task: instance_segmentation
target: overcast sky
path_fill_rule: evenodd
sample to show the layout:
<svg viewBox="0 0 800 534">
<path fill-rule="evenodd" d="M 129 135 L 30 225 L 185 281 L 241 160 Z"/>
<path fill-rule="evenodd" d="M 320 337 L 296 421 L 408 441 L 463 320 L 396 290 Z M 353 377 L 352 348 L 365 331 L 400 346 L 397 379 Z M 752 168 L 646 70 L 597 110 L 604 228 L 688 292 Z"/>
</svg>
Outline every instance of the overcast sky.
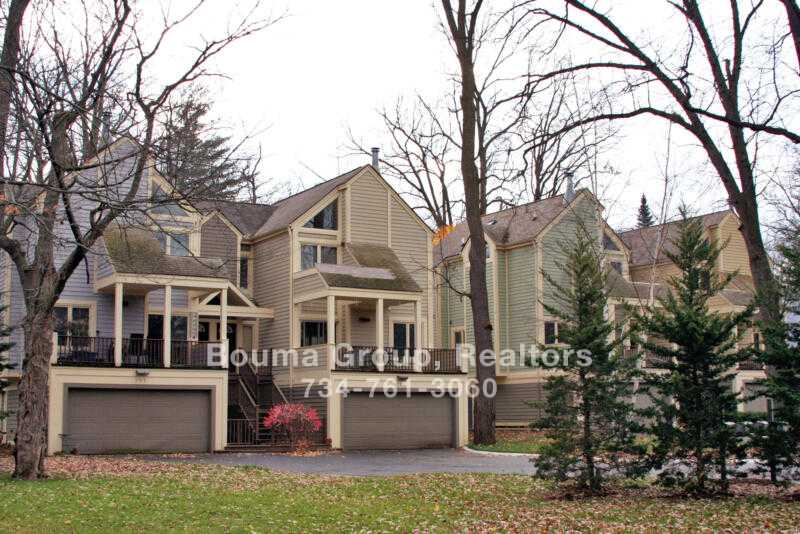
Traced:
<svg viewBox="0 0 800 534">
<path fill-rule="evenodd" d="M 384 105 L 392 106 L 398 96 L 419 93 L 432 97 L 446 90 L 447 73 L 452 71 L 451 52 L 438 27 L 437 11 L 431 0 L 295 0 L 272 4 L 273 14 L 286 13 L 286 17 L 272 27 L 227 51 L 218 64 L 230 79 L 213 82 L 216 113 L 238 133 L 255 132 L 264 152 L 263 175 L 281 181 L 291 180 L 294 189 L 304 188 L 368 161 L 366 157 L 349 155 L 346 147 L 348 127 L 368 146 L 385 142 L 376 111 Z M 603 198 L 611 224 L 619 228 L 632 226 L 641 193 L 647 193 L 655 210 L 662 195 L 662 176 L 666 158 L 667 127 L 652 118 L 624 124 L 616 149 L 606 157 L 619 174 L 604 182 Z M 681 177 L 670 206 L 673 212 L 682 199 L 698 212 L 726 208 L 725 195 L 717 179 L 703 166 L 703 157 L 676 134 L 671 145 L 671 172 Z M 217 2 L 191 25 L 190 31 L 210 32 L 228 18 L 228 2 Z M 637 2 L 624 16 L 631 25 L 640 21 L 644 2 Z"/>
</svg>

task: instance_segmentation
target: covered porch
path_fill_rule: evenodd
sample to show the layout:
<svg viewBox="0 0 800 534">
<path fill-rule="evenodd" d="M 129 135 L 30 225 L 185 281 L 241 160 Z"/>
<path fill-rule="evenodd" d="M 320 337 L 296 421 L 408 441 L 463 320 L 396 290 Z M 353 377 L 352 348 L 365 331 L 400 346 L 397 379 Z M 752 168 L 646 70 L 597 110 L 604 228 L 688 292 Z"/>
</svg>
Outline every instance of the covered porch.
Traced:
<svg viewBox="0 0 800 534">
<path fill-rule="evenodd" d="M 273 317 L 272 309 L 258 306 L 226 279 L 173 276 L 115 274 L 98 281 L 96 288 L 98 294 L 113 296 L 113 317 L 100 317 L 99 320 L 114 322 L 111 337 L 93 336 L 89 337 L 57 336 L 54 345 L 53 363 L 57 365 L 108 367 L 218 369 L 227 368 L 229 351 L 238 348 L 254 349 L 258 319 Z"/>
<path fill-rule="evenodd" d="M 455 349 L 433 349 L 428 342 L 430 325 L 426 322 L 421 293 L 371 291 L 349 288 L 328 288 L 321 294 L 308 294 L 295 297 L 293 305 L 293 346 L 297 351 L 316 350 L 324 355 L 324 367 L 331 371 L 417 373 L 462 373 L 462 366 Z"/>
</svg>

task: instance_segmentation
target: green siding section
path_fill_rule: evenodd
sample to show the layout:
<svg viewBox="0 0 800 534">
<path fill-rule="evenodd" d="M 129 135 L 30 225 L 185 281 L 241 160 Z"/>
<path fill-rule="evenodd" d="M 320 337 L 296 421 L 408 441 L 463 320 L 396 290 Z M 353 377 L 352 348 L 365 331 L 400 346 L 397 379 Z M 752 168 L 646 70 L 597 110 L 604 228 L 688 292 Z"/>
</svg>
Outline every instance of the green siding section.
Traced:
<svg viewBox="0 0 800 534">
<path fill-rule="evenodd" d="M 504 311 L 506 315 L 504 321 L 508 334 L 501 348 L 518 351 L 520 344 L 530 345 L 536 341 L 537 323 L 537 304 L 538 300 L 537 289 L 537 282 L 539 274 L 536 269 L 537 264 L 535 249 L 532 245 L 506 251 L 508 264 L 507 307 Z M 530 370 L 522 366 L 516 366 L 522 369 Z"/>
<path fill-rule="evenodd" d="M 562 219 L 545 234 L 542 243 L 542 267 L 558 284 L 566 286 L 571 283 L 563 267 L 565 260 L 570 248 L 570 244 L 574 242 L 579 228 L 594 234 L 599 243 L 601 227 L 599 223 L 596 203 L 586 197 L 574 202 Z M 553 306 L 558 305 L 555 295 L 555 287 L 545 279 L 543 286 L 542 303 Z"/>
</svg>

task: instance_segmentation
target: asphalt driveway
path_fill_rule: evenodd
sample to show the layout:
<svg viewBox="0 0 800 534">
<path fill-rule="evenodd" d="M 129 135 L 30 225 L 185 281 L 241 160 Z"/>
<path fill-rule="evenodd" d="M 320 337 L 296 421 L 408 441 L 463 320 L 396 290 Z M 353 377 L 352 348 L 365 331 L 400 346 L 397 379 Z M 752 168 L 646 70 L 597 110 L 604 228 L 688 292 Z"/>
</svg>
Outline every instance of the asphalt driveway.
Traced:
<svg viewBox="0 0 800 534">
<path fill-rule="evenodd" d="M 274 453 L 238 453 L 200 454 L 185 458 L 162 458 L 174 461 L 227 465 L 241 465 L 256 466 L 282 472 L 329 475 L 369 476 L 380 476 L 425 473 L 473 473 L 519 474 L 530 475 L 534 473 L 533 465 L 527 456 L 505 455 L 487 455 L 456 449 L 433 449 L 431 450 L 327 452 L 316 456 L 299 457 Z"/>
</svg>

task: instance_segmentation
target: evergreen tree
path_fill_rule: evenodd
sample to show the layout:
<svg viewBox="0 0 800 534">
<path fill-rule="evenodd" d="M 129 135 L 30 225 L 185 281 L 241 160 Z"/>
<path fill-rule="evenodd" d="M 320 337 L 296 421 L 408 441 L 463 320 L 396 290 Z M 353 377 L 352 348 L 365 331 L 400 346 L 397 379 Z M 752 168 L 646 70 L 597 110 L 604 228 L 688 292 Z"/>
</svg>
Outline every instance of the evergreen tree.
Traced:
<svg viewBox="0 0 800 534">
<path fill-rule="evenodd" d="M 751 354 L 751 350 L 737 348 L 741 333 L 748 325 L 753 312 L 753 307 L 734 313 L 709 312 L 708 302 L 729 284 L 735 273 L 716 274 L 713 269 L 722 248 L 704 238 L 701 218 L 689 219 L 683 208 L 679 234 L 674 242 L 675 252 L 666 253 L 680 270 L 680 275 L 669 278 L 671 291 L 643 314 L 634 310 L 635 342 L 666 362 L 664 374 L 652 374 L 647 381 L 647 389 L 654 405 L 649 415 L 654 418 L 653 432 L 656 438 L 654 458 L 659 465 L 670 458 L 689 459 L 693 462 L 691 475 L 682 480 L 669 480 L 681 484 L 688 493 L 705 494 L 719 490 L 727 492 L 727 459 L 739 450 L 740 443 L 732 422 L 737 416 L 737 400 L 731 386 L 733 369 Z M 712 484 L 710 473 L 715 466 L 719 470 L 720 480 Z"/>
<path fill-rule="evenodd" d="M 787 239 L 778 248 L 781 257 L 779 275 L 781 297 L 788 320 L 775 323 L 761 323 L 760 327 L 764 336 L 764 351 L 758 354 L 760 360 L 772 370 L 756 394 L 763 394 L 772 399 L 773 409 L 766 427 L 762 424 L 753 424 L 753 444 L 769 465 L 771 481 L 779 482 L 779 471 L 781 467 L 800 465 L 800 322 L 800 245 L 797 235 L 786 235 Z"/>
<path fill-rule="evenodd" d="M 158 169 L 182 193 L 193 198 L 233 199 L 243 187 L 242 172 L 249 159 L 240 157 L 238 147 L 234 147 L 230 136 L 220 135 L 220 126 L 208 116 L 212 108 L 207 93 L 202 87 L 192 87 L 182 93 L 166 106 L 166 116 L 159 139 L 153 151 Z"/>
<path fill-rule="evenodd" d="M 596 242 L 582 228 L 578 233 L 572 250 L 568 250 L 564 269 L 570 281 L 569 286 L 560 283 L 547 273 L 542 274 L 554 289 L 557 305 L 543 304 L 547 313 L 559 320 L 558 345 L 546 350 L 557 350 L 561 356 L 558 376 L 549 377 L 546 384 L 546 415 L 537 425 L 545 429 L 551 441 L 537 461 L 537 476 L 564 481 L 577 473 L 576 482 L 580 490 L 596 494 L 601 490 L 605 476 L 612 470 L 619 474 L 634 474 L 640 449 L 635 442 L 636 434 L 643 429 L 635 420 L 635 411 L 630 403 L 633 393 L 633 383 L 637 373 L 635 359 L 623 358 L 621 348 L 625 335 L 614 336 L 615 325 L 606 317 L 607 303 L 606 280 Z"/>
<path fill-rule="evenodd" d="M 3 356 L 12 346 L 10 339 L 11 329 L 6 325 L 5 314 L 8 313 L 7 307 L 3 306 L 0 306 L 0 393 L 4 392 L 8 385 L 8 381 L 1 376 L 6 372 L 14 368 L 13 367 L 7 358 Z M 3 412 L 0 405 L 0 422 L 8 417 L 9 413 Z"/>
<path fill-rule="evenodd" d="M 641 197 L 640 208 L 639 206 L 637 222 L 638 228 L 644 228 L 652 226 L 655 222 L 654 218 L 647 202 L 646 196 L 643 194 Z"/>
</svg>

